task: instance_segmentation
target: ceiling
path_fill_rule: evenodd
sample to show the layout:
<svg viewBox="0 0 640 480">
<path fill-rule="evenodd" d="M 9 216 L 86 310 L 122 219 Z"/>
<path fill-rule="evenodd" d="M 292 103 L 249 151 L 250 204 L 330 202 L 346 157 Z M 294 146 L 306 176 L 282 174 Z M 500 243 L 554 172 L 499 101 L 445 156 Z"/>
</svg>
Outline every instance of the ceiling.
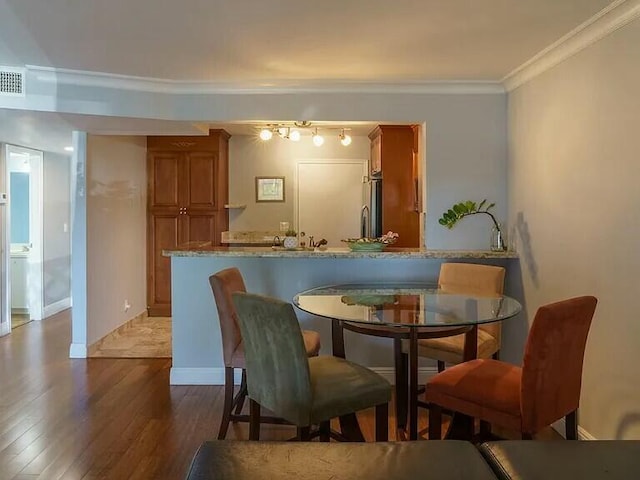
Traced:
<svg viewBox="0 0 640 480">
<path fill-rule="evenodd" d="M 15 66 L 31 65 L 178 81 L 263 86 L 300 85 L 330 85 L 339 82 L 401 84 L 437 81 L 501 81 L 518 67 L 611 4 L 617 4 L 622 0 L 363 0 L 310 2 L 298 0 L 235 0 L 231 1 L 191 0 L 81 0 L 0 0 L 0 65 Z M 16 142 L 42 149 L 37 144 L 49 140 L 68 145 L 71 128 L 106 134 L 204 134 L 209 126 L 226 128 L 234 134 L 251 133 L 256 125 L 238 124 L 213 125 L 182 122 L 26 112 L 0 109 L 0 128 L 13 133 Z M 353 134 L 370 132 L 372 124 L 330 126 L 354 128 Z M 42 125 L 51 125 L 52 139 L 42 138 Z"/>
</svg>

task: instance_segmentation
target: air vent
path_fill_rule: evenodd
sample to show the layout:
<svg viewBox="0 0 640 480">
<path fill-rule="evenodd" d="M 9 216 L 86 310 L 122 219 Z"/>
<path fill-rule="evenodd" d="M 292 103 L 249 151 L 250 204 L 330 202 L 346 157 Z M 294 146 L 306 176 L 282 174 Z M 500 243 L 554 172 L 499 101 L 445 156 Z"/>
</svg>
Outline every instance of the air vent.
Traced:
<svg viewBox="0 0 640 480">
<path fill-rule="evenodd" d="M 25 96 L 24 79 L 24 69 L 10 67 L 0 66 L 0 95 L 5 96 Z"/>
</svg>

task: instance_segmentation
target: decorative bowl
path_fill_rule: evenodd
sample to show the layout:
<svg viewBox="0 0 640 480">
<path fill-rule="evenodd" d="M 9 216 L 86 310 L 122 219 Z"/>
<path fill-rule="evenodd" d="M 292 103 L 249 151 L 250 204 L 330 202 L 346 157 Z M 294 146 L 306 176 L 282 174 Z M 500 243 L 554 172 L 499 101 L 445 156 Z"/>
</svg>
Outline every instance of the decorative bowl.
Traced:
<svg viewBox="0 0 640 480">
<path fill-rule="evenodd" d="M 375 252 L 382 251 L 386 248 L 386 244 L 379 242 L 364 242 L 350 241 L 346 241 L 349 248 L 352 251 Z"/>
</svg>

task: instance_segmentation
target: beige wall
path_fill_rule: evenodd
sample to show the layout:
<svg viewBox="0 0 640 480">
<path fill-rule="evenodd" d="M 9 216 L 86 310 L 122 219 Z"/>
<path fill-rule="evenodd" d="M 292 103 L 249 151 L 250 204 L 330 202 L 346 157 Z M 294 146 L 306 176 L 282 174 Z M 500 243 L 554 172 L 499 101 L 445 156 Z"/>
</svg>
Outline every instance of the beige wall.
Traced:
<svg viewBox="0 0 640 480">
<path fill-rule="evenodd" d="M 110 137 L 89 135 L 87 145 L 87 171 L 86 178 L 87 200 L 87 345 L 91 345 L 108 333 L 146 309 L 146 137 Z M 125 299 L 131 306 L 128 311 L 124 311 Z"/>
<path fill-rule="evenodd" d="M 370 146 L 368 136 L 353 136 L 351 145 L 344 147 L 338 142 L 338 132 L 334 134 L 323 134 L 326 142 L 320 147 L 315 147 L 309 136 L 303 136 L 299 142 L 295 142 L 274 137 L 269 141 L 261 141 L 255 136 L 233 136 L 230 140 L 229 203 L 247 204 L 247 208 L 240 210 L 230 210 L 229 230 L 279 230 L 279 221 L 287 221 L 294 227 L 294 182 L 296 161 L 303 159 L 368 159 Z M 285 203 L 255 203 L 255 176 L 285 176 Z"/>
<path fill-rule="evenodd" d="M 640 136 L 637 131 L 640 124 L 640 21 L 636 20 L 509 94 L 509 154 L 508 179 L 510 222 L 517 226 L 521 263 L 521 277 L 529 323 L 539 305 L 577 295 L 592 294 L 598 297 L 599 303 L 589 338 L 585 360 L 579 425 L 598 438 L 640 438 L 640 254 L 640 217 L 637 212 L 640 201 Z M 510 328 L 504 343 L 519 341 L 526 335 L 526 325 L 518 330 Z M 511 347 L 508 358 L 518 362 L 522 351 Z"/>
</svg>

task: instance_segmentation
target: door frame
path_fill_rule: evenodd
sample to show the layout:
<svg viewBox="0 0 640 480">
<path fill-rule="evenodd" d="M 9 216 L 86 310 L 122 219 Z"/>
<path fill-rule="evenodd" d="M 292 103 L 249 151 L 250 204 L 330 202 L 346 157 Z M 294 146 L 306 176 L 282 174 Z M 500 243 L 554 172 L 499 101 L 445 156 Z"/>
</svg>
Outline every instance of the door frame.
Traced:
<svg viewBox="0 0 640 480">
<path fill-rule="evenodd" d="M 43 186 L 43 171 L 44 155 L 42 151 L 10 144 L 5 144 L 4 151 L 5 162 L 3 168 L 6 190 L 10 191 L 9 158 L 12 152 L 29 155 L 29 194 L 30 200 L 29 221 L 31 252 L 29 256 L 27 277 L 28 281 L 28 302 L 30 319 L 38 321 L 44 319 L 44 224 L 43 199 L 44 195 Z M 10 313 L 10 262 L 7 262 L 6 276 L 8 288 L 2 292 L 8 306 L 8 334 L 11 330 Z M 10 211 L 11 199 L 8 195 L 3 228 L 6 233 L 5 244 L 10 247 Z M 7 247 L 8 258 L 10 253 Z"/>
</svg>

